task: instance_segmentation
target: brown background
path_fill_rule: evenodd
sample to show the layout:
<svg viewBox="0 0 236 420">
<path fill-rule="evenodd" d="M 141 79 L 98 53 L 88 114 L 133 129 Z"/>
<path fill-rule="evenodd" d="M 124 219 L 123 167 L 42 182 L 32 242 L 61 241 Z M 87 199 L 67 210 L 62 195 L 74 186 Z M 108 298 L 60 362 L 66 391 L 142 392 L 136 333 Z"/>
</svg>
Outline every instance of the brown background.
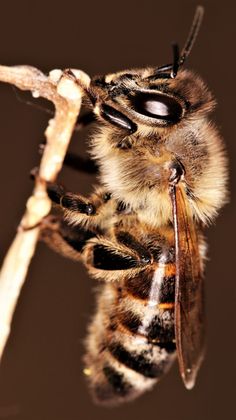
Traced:
<svg viewBox="0 0 236 420">
<path fill-rule="evenodd" d="M 210 246 L 207 276 L 208 351 L 195 389 L 189 392 L 184 389 L 175 366 L 154 390 L 133 403 L 119 408 L 111 409 L 98 408 L 91 403 L 81 370 L 81 358 L 86 325 L 94 307 L 93 289 L 94 283 L 88 278 L 83 267 L 54 254 L 43 245 L 39 246 L 18 304 L 14 318 L 12 333 L 6 349 L 0 372 L 0 418 L 23 420 L 42 420 L 107 419 L 111 416 L 115 420 L 125 416 L 131 420 L 137 420 L 151 416 L 161 420 L 217 420 L 234 415 L 235 375 L 235 278 L 233 270 L 234 252 L 233 219 L 233 194 L 235 197 L 234 168 L 231 164 L 231 204 L 227 205 L 207 234 Z M 31 64 L 45 71 L 55 68 L 73 67 L 82 69 L 93 75 L 146 64 L 163 64 L 170 61 L 171 54 L 170 43 L 176 39 L 183 46 L 196 5 L 196 1 L 176 1 L 144 0 L 139 3 L 135 1 L 106 1 L 94 2 L 77 0 L 76 2 L 11 2 L 8 6 L 0 1 L 0 63 L 5 64 Z M 28 174 L 31 168 L 38 164 L 39 158 L 37 152 L 38 145 L 43 139 L 43 133 L 48 118 L 47 114 L 18 100 L 15 92 L 11 87 L 0 84 L 0 125 L 1 233 L 1 255 L 2 259 L 14 235 L 16 227 L 24 210 L 24 204 L 32 189 Z M 204 23 L 188 64 L 203 76 L 218 99 L 218 107 L 214 116 L 225 139 L 227 149 L 232 165 L 235 154 L 235 13 L 232 1 L 201 1 L 206 7 Z M 62 175 L 64 181 L 70 188 L 84 193 L 89 191 L 94 180 L 90 177 L 65 170 Z M 87 147 L 82 137 L 74 136 L 73 149 L 85 151 Z"/>
</svg>

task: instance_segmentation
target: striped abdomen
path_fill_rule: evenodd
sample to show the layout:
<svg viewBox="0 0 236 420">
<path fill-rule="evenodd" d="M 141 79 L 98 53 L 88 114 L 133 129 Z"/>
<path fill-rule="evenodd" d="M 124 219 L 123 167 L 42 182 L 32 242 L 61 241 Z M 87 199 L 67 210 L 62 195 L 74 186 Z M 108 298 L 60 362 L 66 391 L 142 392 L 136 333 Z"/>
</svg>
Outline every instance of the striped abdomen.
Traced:
<svg viewBox="0 0 236 420">
<path fill-rule="evenodd" d="M 174 326 L 174 300 L 175 278 L 175 265 L 161 254 L 158 261 L 151 265 L 134 277 L 126 278 L 123 283 L 111 284 L 105 284 L 98 300 L 98 311 L 91 325 L 87 342 L 87 354 L 85 358 L 86 366 L 85 372 L 88 376 L 92 391 L 97 401 L 106 404 L 115 404 L 133 399 L 153 386 L 161 376 L 167 370 L 174 359 L 175 353 Z"/>
</svg>

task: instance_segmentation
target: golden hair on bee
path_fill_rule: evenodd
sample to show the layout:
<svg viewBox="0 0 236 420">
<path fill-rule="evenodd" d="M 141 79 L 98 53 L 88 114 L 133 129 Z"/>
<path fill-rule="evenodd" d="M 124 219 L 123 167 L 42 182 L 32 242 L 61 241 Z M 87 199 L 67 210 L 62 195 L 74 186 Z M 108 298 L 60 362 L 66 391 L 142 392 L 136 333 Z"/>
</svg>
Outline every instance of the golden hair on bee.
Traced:
<svg viewBox="0 0 236 420">
<path fill-rule="evenodd" d="M 176 78 L 151 80 L 156 69 L 149 68 L 115 74 L 108 77 L 112 82 L 111 94 L 106 102 L 116 110 L 122 112 L 136 124 L 137 130 L 132 134 L 125 137 L 123 132 L 108 124 L 101 127 L 92 140 L 91 156 L 99 162 L 101 182 L 117 199 L 122 201 L 139 213 L 141 220 L 150 222 L 157 226 L 165 223 L 172 218 L 171 206 L 168 194 L 169 169 L 176 160 L 180 160 L 185 169 L 185 188 L 194 217 L 205 224 L 215 217 L 218 210 L 225 202 L 226 192 L 225 184 L 227 175 L 227 162 L 222 141 L 217 129 L 209 120 L 209 113 L 214 109 L 215 101 L 212 95 L 202 80 L 192 72 L 185 70 L 180 70 Z M 155 119 L 155 113 L 166 113 L 168 107 L 178 121 L 166 121 L 164 114 L 161 119 Z M 125 89 L 129 90 L 129 94 L 124 94 Z"/>
<path fill-rule="evenodd" d="M 98 171 L 100 185 L 89 198 L 65 191 L 63 187 L 48 183 L 48 196 L 63 209 L 62 215 L 47 220 L 42 230 L 42 239 L 54 249 L 65 256 L 84 263 L 92 276 L 100 281 L 100 291 L 97 296 L 97 311 L 90 325 L 86 341 L 85 374 L 96 402 L 108 405 L 130 401 L 150 389 L 170 367 L 177 355 L 181 376 L 187 389 L 193 388 L 204 353 L 204 335 L 203 276 L 206 246 L 202 231 L 203 227 L 213 220 L 226 200 L 227 161 L 221 137 L 208 117 L 215 107 L 215 99 L 201 78 L 191 71 L 183 69 L 183 65 L 191 50 L 202 20 L 203 9 L 200 5 L 196 11 L 193 23 L 186 44 L 180 54 L 177 44 L 173 46 L 173 63 L 164 66 L 128 70 L 92 78 L 90 87 L 82 86 L 93 111 L 85 117 L 92 122 L 96 114 L 97 128 L 91 139 L 91 161 L 78 160 L 79 170 Z M 66 162 L 71 165 L 72 161 L 68 156 Z"/>
</svg>

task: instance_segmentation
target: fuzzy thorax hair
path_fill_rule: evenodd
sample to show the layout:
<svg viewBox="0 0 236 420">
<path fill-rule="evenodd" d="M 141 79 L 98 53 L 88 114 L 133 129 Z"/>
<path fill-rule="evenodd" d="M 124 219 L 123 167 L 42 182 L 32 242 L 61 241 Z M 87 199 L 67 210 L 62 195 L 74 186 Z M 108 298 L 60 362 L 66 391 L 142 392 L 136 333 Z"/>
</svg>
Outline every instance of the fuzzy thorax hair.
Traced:
<svg viewBox="0 0 236 420">
<path fill-rule="evenodd" d="M 126 136 L 119 130 L 103 120 L 98 132 L 93 136 L 91 153 L 99 164 L 101 182 L 116 199 L 124 202 L 138 214 L 140 219 L 154 226 L 160 226 L 172 219 L 172 212 L 168 189 L 171 165 L 178 159 L 186 170 L 181 182 L 194 217 L 205 224 L 213 219 L 226 200 L 226 172 L 227 164 L 222 142 L 217 130 L 209 120 L 208 114 L 214 108 L 215 102 L 211 94 L 201 79 L 192 72 L 184 70 L 179 72 L 176 78 L 165 83 L 161 81 L 149 83 L 149 88 L 154 92 L 161 92 L 179 100 L 183 108 L 183 115 L 178 122 L 169 126 L 160 126 L 153 122 L 154 118 L 148 118 L 137 113 L 125 95 L 118 91 L 115 100 L 108 99 L 108 103 L 115 107 L 137 124 L 138 129 L 134 134 Z M 136 81 L 123 79 L 119 86 L 120 92 L 125 88 L 135 90 L 135 86 L 143 91 L 147 89 L 146 79 L 142 80 L 142 70 L 136 70 Z M 122 75 L 113 75 L 113 80 L 117 81 Z"/>
</svg>

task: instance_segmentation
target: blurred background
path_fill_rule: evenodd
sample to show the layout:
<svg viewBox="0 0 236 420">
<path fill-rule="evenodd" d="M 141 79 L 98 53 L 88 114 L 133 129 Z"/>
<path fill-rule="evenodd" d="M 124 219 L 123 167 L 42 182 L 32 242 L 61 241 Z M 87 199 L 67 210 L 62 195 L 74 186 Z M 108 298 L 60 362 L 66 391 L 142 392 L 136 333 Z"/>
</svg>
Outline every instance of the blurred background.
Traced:
<svg viewBox="0 0 236 420">
<path fill-rule="evenodd" d="M 83 340 L 86 334 L 86 327 L 94 309 L 94 294 L 95 282 L 89 279 L 83 267 L 59 256 L 40 244 L 31 266 L 15 312 L 11 335 L 6 348 L 0 369 L 0 419 L 25 420 L 42 420 L 107 419 L 111 417 L 115 420 L 125 416 L 131 420 L 138 420 L 149 415 L 161 420 L 216 420 L 233 416 L 236 377 L 235 348 L 236 344 L 235 325 L 235 300 L 234 249 L 235 143 L 235 3 L 231 1 L 201 1 L 205 8 L 204 22 L 186 67 L 192 68 L 202 76 L 216 96 L 218 104 L 214 118 L 224 138 L 230 161 L 230 189 L 231 201 L 221 212 L 215 224 L 208 229 L 209 257 L 206 276 L 208 332 L 208 344 L 206 357 L 194 391 L 185 391 L 176 365 L 154 390 L 130 404 L 112 409 L 101 408 L 92 404 L 82 372 Z M 177 41 L 183 47 L 198 2 L 190 0 L 155 0 L 131 1 L 127 0 L 86 2 L 82 0 L 61 2 L 51 1 L 24 1 L 18 2 L 0 2 L 0 63 L 5 65 L 26 64 L 35 66 L 45 72 L 55 68 L 80 68 L 92 75 L 105 73 L 138 66 L 167 64 L 171 58 L 171 41 Z M 16 228 L 24 211 L 25 202 L 32 189 L 32 183 L 29 179 L 29 171 L 39 163 L 38 146 L 44 139 L 44 131 L 50 116 L 47 112 L 52 107 L 47 103 L 41 103 L 42 110 L 25 102 L 33 99 L 7 85 L 0 84 L 0 141 L 1 219 L 0 251 L 2 260 L 15 234 Z M 60 177 L 69 189 L 87 194 L 96 180 L 92 177 L 64 169 Z M 88 147 L 87 131 L 81 135 L 75 134 L 71 146 L 73 150 L 85 154 Z"/>
</svg>

